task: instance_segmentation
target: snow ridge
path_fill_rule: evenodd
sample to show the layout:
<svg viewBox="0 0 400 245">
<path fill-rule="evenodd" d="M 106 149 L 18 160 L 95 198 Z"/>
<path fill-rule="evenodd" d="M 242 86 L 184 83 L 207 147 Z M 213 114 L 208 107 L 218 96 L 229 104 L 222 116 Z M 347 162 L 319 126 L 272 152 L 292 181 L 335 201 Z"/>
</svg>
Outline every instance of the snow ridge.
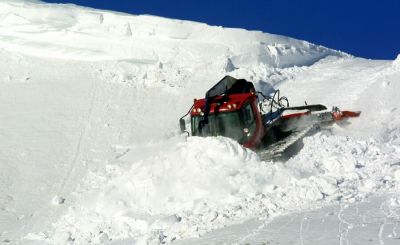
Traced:
<svg viewBox="0 0 400 245">
<path fill-rule="evenodd" d="M 208 26 L 201 23 L 168 19 L 146 15 L 134 16 L 121 13 L 84 8 L 72 5 L 63 5 L 47 4 L 39 2 L 15 1 L 2 1 L 0 5 L 0 29 L 3 34 L 0 39 L 0 47 L 9 50 L 35 56 L 54 58 L 95 61 L 102 60 L 125 60 L 148 64 L 178 62 L 182 65 L 193 64 L 197 59 L 208 60 L 223 57 L 237 67 L 250 65 L 254 62 L 267 64 L 276 67 L 310 64 L 327 55 L 342 55 L 342 53 L 301 41 L 276 35 L 267 34 L 255 31 L 251 32 L 244 30 Z"/>
</svg>

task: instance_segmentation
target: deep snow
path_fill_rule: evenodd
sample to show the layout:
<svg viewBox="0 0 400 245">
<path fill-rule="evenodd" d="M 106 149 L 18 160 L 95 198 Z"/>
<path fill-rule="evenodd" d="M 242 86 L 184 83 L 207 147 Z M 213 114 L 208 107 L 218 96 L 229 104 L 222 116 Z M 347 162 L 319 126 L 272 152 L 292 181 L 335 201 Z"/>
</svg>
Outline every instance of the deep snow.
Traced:
<svg viewBox="0 0 400 245">
<path fill-rule="evenodd" d="M 6 1 L 0 2 L 0 239 L 3 243 L 49 244 L 128 243 L 153 244 L 197 237 L 223 227 L 239 229 L 235 236 L 210 235 L 219 243 L 258 243 L 270 241 L 255 220 L 280 221 L 279 216 L 296 219 L 297 212 L 313 213 L 315 209 L 351 205 L 361 205 L 372 196 L 383 194 L 393 201 L 380 216 L 380 220 L 392 219 L 393 233 L 367 229 L 387 236 L 378 241 L 395 241 L 399 222 L 398 201 L 400 174 L 400 118 L 397 112 L 400 105 L 400 57 L 393 61 L 365 60 L 303 41 L 259 32 L 209 26 L 199 23 L 148 16 L 136 16 L 69 5 L 47 4 L 35 1 Z M 193 98 L 202 96 L 207 89 L 226 74 L 251 80 L 260 91 L 278 87 L 292 104 L 318 103 L 363 111 L 362 116 L 348 125 L 333 126 L 305 139 L 303 149 L 286 162 L 261 162 L 255 153 L 226 138 L 186 138 L 178 132 L 177 119 L 189 109 Z M 289 230 L 272 238 L 274 243 L 289 244 L 284 238 L 294 231 Z M 302 238 L 300 244 L 308 244 L 316 237 Z M 350 236 L 347 243 L 355 243 L 360 236 Z M 248 233 L 255 234 L 255 240 L 246 240 Z M 198 240 L 186 240 L 190 245 Z M 317 218 L 324 213 L 315 211 Z M 336 230 L 328 235 L 334 237 Z"/>
</svg>

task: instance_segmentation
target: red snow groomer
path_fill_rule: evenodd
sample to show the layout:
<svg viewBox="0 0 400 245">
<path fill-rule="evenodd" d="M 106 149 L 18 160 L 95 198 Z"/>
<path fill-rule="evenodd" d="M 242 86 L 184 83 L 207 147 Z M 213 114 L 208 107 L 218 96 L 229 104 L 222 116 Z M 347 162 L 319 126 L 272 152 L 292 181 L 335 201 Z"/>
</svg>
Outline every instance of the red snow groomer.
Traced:
<svg viewBox="0 0 400 245">
<path fill-rule="evenodd" d="M 236 79 L 227 75 L 206 93 L 205 98 L 194 100 L 194 103 L 189 112 L 180 119 L 181 132 L 186 132 L 185 119 L 190 113 L 191 136 L 224 136 L 234 139 L 245 147 L 258 151 L 260 156 L 263 160 L 283 157 L 284 152 L 291 146 L 314 129 L 320 126 L 338 121 L 342 121 L 350 117 L 358 117 L 361 112 L 357 111 L 340 111 L 336 106 L 330 111 L 323 105 L 318 104 L 290 107 L 288 99 L 280 96 L 279 90 L 268 96 L 256 91 L 253 84 L 243 79 Z"/>
</svg>

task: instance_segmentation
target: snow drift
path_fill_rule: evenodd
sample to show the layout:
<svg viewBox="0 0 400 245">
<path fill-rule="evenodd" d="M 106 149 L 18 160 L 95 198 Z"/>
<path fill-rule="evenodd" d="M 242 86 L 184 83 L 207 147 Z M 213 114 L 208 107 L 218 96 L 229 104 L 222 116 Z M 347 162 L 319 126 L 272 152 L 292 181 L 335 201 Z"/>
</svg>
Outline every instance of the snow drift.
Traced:
<svg viewBox="0 0 400 245">
<path fill-rule="evenodd" d="M 400 74 L 399 61 L 374 61 L 355 58 L 343 53 L 295 39 L 253 31 L 208 26 L 201 23 L 168 19 L 152 16 L 136 16 L 69 5 L 46 4 L 38 1 L 7 1 L 0 2 L 0 108 L 1 112 L 0 151 L 0 239 L 11 243 L 78 244 L 117 242 L 161 243 L 189 237 L 197 237 L 209 231 L 255 217 L 272 217 L 304 209 L 310 209 L 334 203 L 356 202 L 379 192 L 398 192 L 400 178 L 399 157 L 400 120 L 396 113 L 400 105 L 397 95 Z M 362 117 L 350 124 L 333 127 L 304 139 L 304 148 L 287 162 L 261 162 L 255 153 L 226 138 L 186 138 L 177 132 L 177 119 L 186 112 L 193 98 L 202 96 L 207 89 L 226 74 L 254 81 L 258 89 L 280 88 L 293 104 L 308 102 L 363 110 Z"/>
</svg>

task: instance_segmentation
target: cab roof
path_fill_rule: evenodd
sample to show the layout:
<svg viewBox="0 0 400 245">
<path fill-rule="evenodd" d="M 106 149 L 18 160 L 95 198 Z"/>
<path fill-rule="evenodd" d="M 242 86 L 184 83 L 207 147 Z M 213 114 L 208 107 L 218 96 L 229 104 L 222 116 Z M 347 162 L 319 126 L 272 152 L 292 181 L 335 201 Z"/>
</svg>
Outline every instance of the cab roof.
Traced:
<svg viewBox="0 0 400 245">
<path fill-rule="evenodd" d="M 210 108 L 210 114 L 211 114 L 218 110 L 220 112 L 226 112 L 235 111 L 240 109 L 252 98 L 257 96 L 253 93 L 242 93 L 238 94 L 232 94 L 228 96 L 218 96 L 213 99 Z M 193 108 L 191 112 L 191 116 L 198 116 L 203 114 L 206 101 L 204 98 L 196 100 L 197 99 L 195 99 Z"/>
</svg>

